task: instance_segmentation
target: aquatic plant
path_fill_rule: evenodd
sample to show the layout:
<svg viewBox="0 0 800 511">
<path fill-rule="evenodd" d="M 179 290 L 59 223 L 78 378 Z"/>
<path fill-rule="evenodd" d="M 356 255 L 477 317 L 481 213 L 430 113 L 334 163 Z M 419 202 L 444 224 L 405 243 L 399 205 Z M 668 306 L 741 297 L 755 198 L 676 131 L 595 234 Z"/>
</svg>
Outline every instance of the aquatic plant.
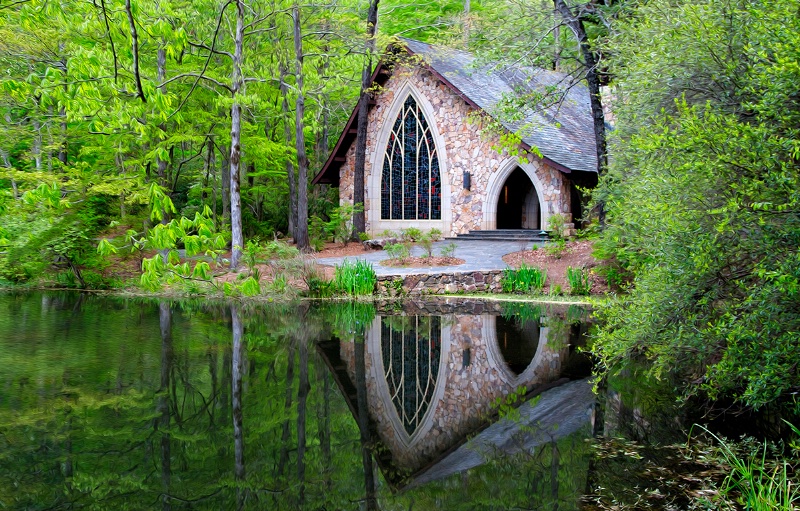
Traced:
<svg viewBox="0 0 800 511">
<path fill-rule="evenodd" d="M 719 496 L 724 500 L 734 500 L 746 510 L 758 511 L 775 510 L 795 511 L 800 503 L 800 489 L 795 480 L 794 469 L 785 458 L 775 461 L 768 459 L 768 445 L 765 441 L 758 451 L 744 454 L 740 446 L 716 436 L 703 426 L 698 425 L 699 428 L 716 440 L 719 445 L 718 453 L 724 463 L 730 466 L 730 471 L 722 483 Z M 799 436 L 800 431 L 795 427 L 790 425 Z"/>
</svg>

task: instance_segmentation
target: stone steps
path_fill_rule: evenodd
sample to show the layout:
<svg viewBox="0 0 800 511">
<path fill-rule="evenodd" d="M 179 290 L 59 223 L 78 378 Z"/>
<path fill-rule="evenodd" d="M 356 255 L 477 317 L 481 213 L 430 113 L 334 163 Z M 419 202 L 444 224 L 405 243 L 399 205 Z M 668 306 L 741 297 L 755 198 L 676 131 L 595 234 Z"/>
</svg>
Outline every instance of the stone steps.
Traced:
<svg viewBox="0 0 800 511">
<path fill-rule="evenodd" d="M 444 239 L 451 240 L 474 240 L 497 241 L 544 242 L 550 240 L 546 231 L 530 229 L 498 229 L 496 230 L 472 230 L 465 234 L 460 234 L 455 237 L 449 237 Z"/>
</svg>

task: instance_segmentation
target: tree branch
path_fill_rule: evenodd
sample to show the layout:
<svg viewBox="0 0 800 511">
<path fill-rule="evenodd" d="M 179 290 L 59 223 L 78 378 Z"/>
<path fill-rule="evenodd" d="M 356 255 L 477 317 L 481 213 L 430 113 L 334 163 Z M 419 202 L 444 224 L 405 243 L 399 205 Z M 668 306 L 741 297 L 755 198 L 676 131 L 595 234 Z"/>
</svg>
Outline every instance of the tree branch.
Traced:
<svg viewBox="0 0 800 511">
<path fill-rule="evenodd" d="M 222 7 L 219 14 L 216 27 L 213 36 L 211 49 L 201 72 L 200 75 L 203 75 L 207 69 L 211 59 L 212 55 L 214 55 L 215 44 L 221 25 L 225 9 L 231 4 L 233 0 L 227 0 L 225 4 Z M 168 116 L 168 119 L 178 113 L 182 108 L 195 89 L 201 78 L 197 77 L 190 90 L 173 113 Z"/>
<path fill-rule="evenodd" d="M 231 92 L 232 92 L 231 87 L 226 84 L 222 83 L 217 80 L 202 74 L 194 73 L 182 73 L 163 82 L 158 86 L 159 88 L 179 79 L 186 77 L 194 77 L 198 79 L 198 80 L 203 79 L 208 81 Z"/>
<path fill-rule="evenodd" d="M 131 0 L 125 0 L 125 9 L 127 13 L 130 29 L 132 41 L 133 69 L 138 95 L 144 104 L 147 102 L 142 87 L 139 66 L 138 35 L 131 8 Z"/>
<path fill-rule="evenodd" d="M 109 25 L 108 16 L 105 4 L 105 0 L 101 0 L 101 6 L 104 20 L 108 37 L 111 47 L 113 57 L 114 65 L 114 80 L 116 85 L 118 78 L 118 60 L 112 35 L 111 30 Z"/>
<path fill-rule="evenodd" d="M 204 49 L 213 53 L 226 56 L 232 59 L 233 55 L 226 51 L 221 50 L 217 50 L 204 44 L 200 43 L 195 43 L 188 40 L 188 44 L 193 47 Z"/>
</svg>

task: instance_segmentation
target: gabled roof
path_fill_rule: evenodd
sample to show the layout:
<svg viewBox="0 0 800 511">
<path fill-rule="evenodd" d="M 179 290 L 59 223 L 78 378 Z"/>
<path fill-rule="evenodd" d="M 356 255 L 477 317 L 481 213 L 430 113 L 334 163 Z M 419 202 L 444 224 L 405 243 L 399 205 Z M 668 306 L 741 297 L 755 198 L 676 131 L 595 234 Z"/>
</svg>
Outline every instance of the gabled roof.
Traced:
<svg viewBox="0 0 800 511">
<path fill-rule="evenodd" d="M 535 68 L 504 66 L 478 62 L 473 55 L 467 52 L 433 45 L 409 39 L 400 39 L 408 53 L 420 56 L 425 66 L 456 94 L 473 107 L 482 110 L 499 121 L 508 130 L 519 133 L 526 148 L 537 148 L 547 162 L 563 172 L 597 172 L 597 159 L 588 89 L 582 84 L 574 84 L 572 77 L 558 72 Z M 521 119 L 509 120 L 496 114 L 496 107 L 504 97 L 517 93 L 535 93 L 552 96 L 555 86 L 566 91 L 561 100 L 556 104 L 543 109 L 531 109 L 521 115 Z M 312 182 L 338 184 L 340 167 L 350 146 L 355 139 L 357 107 L 350 117 L 345 128 L 329 158 Z M 373 80 L 381 84 L 388 79 L 389 71 L 381 62 L 373 75 Z"/>
</svg>

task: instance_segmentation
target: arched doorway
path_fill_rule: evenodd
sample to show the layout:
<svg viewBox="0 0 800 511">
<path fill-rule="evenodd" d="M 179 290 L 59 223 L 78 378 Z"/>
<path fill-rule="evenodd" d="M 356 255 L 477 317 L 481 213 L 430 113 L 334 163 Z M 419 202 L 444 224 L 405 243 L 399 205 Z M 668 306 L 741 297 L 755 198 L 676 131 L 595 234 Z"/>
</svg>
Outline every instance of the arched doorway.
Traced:
<svg viewBox="0 0 800 511">
<path fill-rule="evenodd" d="M 528 175 L 521 168 L 516 167 L 507 178 L 500 189 L 500 195 L 497 202 L 496 229 L 541 229 L 540 220 L 541 216 L 538 194 Z"/>
<path fill-rule="evenodd" d="M 519 377 L 530 365 L 539 349 L 541 338 L 541 328 L 539 322 L 531 320 L 521 321 L 515 318 L 508 319 L 499 315 L 496 319 L 497 343 L 504 360 L 514 376 Z"/>
</svg>

